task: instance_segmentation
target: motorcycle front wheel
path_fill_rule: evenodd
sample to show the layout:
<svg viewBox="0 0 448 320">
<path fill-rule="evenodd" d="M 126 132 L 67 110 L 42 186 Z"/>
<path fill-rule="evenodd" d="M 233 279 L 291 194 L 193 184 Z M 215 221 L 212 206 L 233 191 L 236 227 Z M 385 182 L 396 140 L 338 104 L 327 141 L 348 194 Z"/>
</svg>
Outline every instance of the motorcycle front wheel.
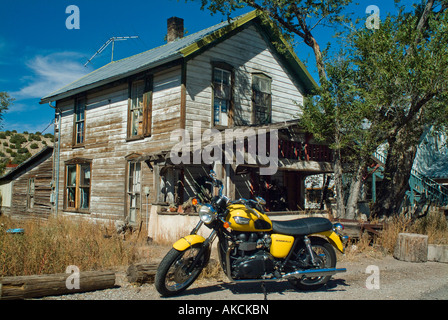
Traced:
<svg viewBox="0 0 448 320">
<path fill-rule="evenodd" d="M 199 276 L 207 261 L 207 255 L 203 249 L 201 256 L 197 255 L 200 254 L 202 245 L 198 245 L 189 248 L 183 251 L 179 251 L 173 248 L 168 252 L 159 265 L 155 279 L 155 287 L 160 294 L 165 297 L 177 295 L 189 287 L 197 278 Z M 191 271 L 189 271 L 191 265 L 195 261 L 196 257 L 199 259 Z"/>
</svg>

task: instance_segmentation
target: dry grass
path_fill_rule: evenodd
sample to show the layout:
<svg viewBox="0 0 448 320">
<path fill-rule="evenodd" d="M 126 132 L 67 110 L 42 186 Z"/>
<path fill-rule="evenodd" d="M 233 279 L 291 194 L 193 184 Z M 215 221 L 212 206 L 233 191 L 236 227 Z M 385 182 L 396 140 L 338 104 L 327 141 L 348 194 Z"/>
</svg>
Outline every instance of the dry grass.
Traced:
<svg viewBox="0 0 448 320">
<path fill-rule="evenodd" d="M 402 215 L 392 218 L 388 221 L 380 237 L 377 238 L 375 242 L 380 246 L 388 253 L 392 253 L 399 233 L 415 233 L 428 235 L 428 243 L 433 244 L 448 244 L 448 225 L 444 214 L 438 211 L 430 211 L 426 216 L 415 220 L 413 220 L 409 217 Z"/>
<path fill-rule="evenodd" d="M 0 276 L 10 276 L 40 274 L 63 273 L 69 265 L 75 265 L 83 271 L 92 270 L 102 270 L 113 267 L 127 265 L 138 259 L 137 243 L 142 240 L 130 238 L 123 242 L 123 237 L 115 233 L 114 225 L 103 225 L 91 223 L 81 219 L 76 221 L 65 218 L 52 218 L 47 221 L 33 221 L 17 222 L 5 217 L 0 217 Z M 8 228 L 20 228 L 25 230 L 24 234 L 9 234 L 5 232 Z"/>
<path fill-rule="evenodd" d="M 384 223 L 385 226 L 380 235 L 372 239 L 365 233 L 359 240 L 349 243 L 346 250 L 345 258 L 349 260 L 365 257 L 378 258 L 384 255 L 393 253 L 394 249 L 399 233 L 415 233 L 428 235 L 428 243 L 433 244 L 448 244 L 448 224 L 444 214 L 438 211 L 431 211 L 424 217 L 414 220 L 407 216 L 403 215 L 396 216 L 389 219 Z"/>
</svg>

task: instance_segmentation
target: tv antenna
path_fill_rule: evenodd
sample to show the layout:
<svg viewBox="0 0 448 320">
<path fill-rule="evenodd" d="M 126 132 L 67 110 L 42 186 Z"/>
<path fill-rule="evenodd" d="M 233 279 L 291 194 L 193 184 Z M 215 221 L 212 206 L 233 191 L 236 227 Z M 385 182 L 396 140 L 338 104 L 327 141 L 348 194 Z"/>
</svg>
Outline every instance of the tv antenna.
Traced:
<svg viewBox="0 0 448 320">
<path fill-rule="evenodd" d="M 86 67 L 96 55 L 101 54 L 106 48 L 111 42 L 112 44 L 112 51 L 111 62 L 113 62 L 114 55 L 114 51 L 115 41 L 124 41 L 130 39 L 135 39 L 139 37 L 137 36 L 125 36 L 123 37 L 112 37 L 105 43 L 103 45 L 84 65 L 84 67 Z"/>
</svg>

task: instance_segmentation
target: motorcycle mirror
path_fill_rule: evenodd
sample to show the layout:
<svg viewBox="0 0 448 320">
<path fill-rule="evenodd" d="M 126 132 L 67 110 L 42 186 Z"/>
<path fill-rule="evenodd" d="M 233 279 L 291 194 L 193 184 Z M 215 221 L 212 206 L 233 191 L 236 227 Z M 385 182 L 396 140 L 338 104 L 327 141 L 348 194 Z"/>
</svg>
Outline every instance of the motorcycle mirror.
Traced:
<svg viewBox="0 0 448 320">
<path fill-rule="evenodd" d="M 257 196 L 256 199 L 257 202 L 261 205 L 265 205 L 266 203 L 265 199 L 264 199 L 261 197 Z"/>
</svg>

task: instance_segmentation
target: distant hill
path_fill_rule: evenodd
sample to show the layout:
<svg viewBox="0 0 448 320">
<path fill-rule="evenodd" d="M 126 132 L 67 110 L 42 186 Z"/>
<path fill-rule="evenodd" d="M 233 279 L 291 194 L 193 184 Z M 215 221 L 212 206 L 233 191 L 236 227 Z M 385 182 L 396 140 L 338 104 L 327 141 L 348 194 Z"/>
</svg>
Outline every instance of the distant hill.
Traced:
<svg viewBox="0 0 448 320">
<path fill-rule="evenodd" d="M 19 165 L 43 149 L 47 146 L 53 146 L 54 142 L 54 137 L 52 133 L 41 134 L 40 132 L 32 133 L 25 132 L 23 133 L 17 133 L 15 130 L 11 131 L 8 130 L 0 133 L 0 176 L 4 174 L 7 166 L 14 165 Z"/>
</svg>

